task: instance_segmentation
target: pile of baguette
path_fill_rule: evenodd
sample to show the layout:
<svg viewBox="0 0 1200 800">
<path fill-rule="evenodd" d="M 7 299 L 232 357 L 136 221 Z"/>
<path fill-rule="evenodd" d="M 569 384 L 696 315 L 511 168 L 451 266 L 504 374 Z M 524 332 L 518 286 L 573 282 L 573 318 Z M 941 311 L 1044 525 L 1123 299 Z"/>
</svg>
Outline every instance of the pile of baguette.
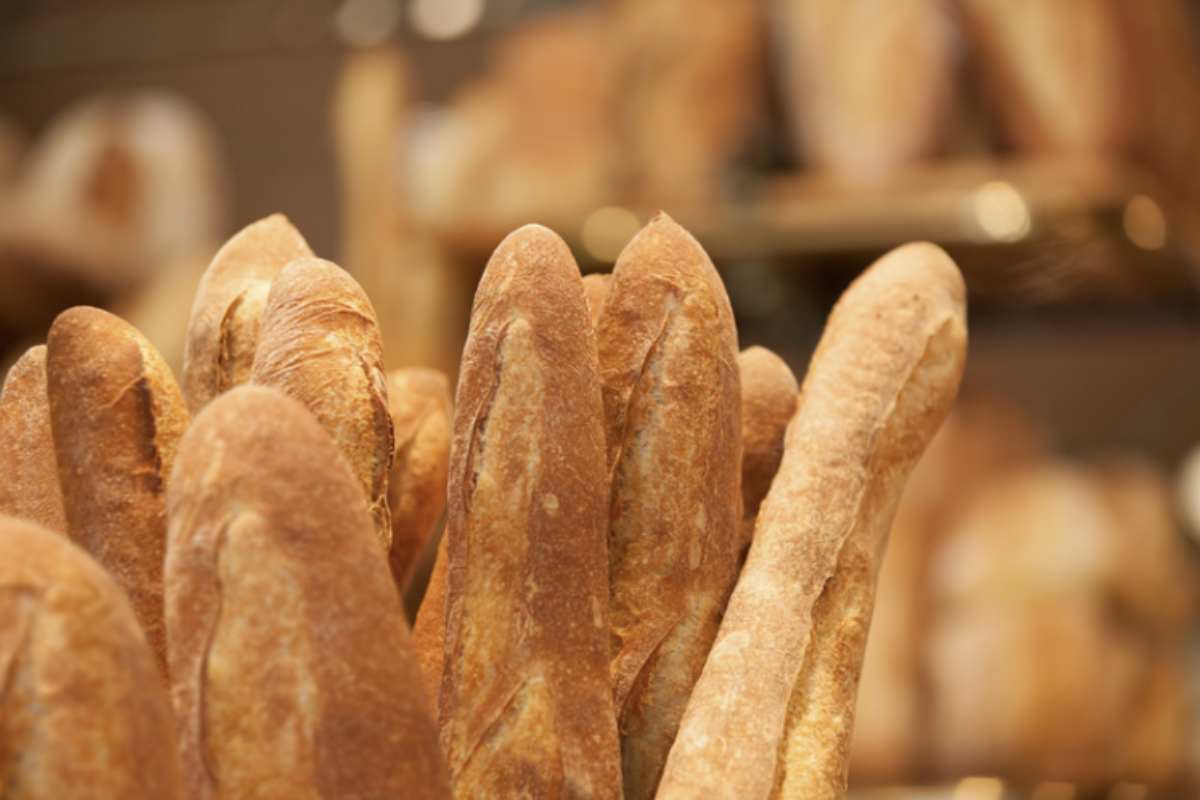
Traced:
<svg viewBox="0 0 1200 800">
<path fill-rule="evenodd" d="M 964 285 L 955 264 L 934 245 L 907 245 L 881 258 L 851 285 L 832 312 L 801 388 L 780 358 L 758 347 L 739 354 L 733 314 L 720 278 L 700 244 L 661 213 L 626 246 L 611 275 L 583 279 L 565 243 L 545 227 L 523 226 L 499 244 L 478 285 L 453 405 L 445 376 L 418 368 L 386 374 L 373 305 L 348 272 L 316 257 L 287 219 L 275 215 L 243 229 L 216 254 L 195 295 L 180 383 L 136 328 L 90 306 L 66 310 L 8 374 L 0 401 L 0 731 L 0 793 L 9 798 L 765 797 L 832 798 L 843 795 L 858 680 L 883 548 L 905 479 L 952 404 L 963 369 L 966 341 Z M 428 589 L 410 634 L 400 597 L 444 510 L 446 524 Z"/>
</svg>

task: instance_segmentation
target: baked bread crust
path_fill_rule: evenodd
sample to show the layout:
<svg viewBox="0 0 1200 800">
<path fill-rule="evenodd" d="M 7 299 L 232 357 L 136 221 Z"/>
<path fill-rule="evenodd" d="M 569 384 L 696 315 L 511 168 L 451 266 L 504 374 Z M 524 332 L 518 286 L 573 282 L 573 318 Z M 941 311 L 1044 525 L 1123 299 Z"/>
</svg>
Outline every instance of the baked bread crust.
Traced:
<svg viewBox="0 0 1200 800">
<path fill-rule="evenodd" d="M 837 798 L 844 794 L 855 695 L 883 543 L 907 476 L 952 404 L 962 372 L 966 347 L 965 292 L 961 276 L 951 259 L 933 245 L 913 243 L 884 256 L 855 281 L 835 306 L 805 378 L 795 416 L 788 428 L 782 464 L 759 513 L 754 542 L 701 677 L 695 686 L 665 771 L 658 797 Z"/>
<path fill-rule="evenodd" d="M 301 258 L 293 261 L 276 274 L 267 298 L 251 373 L 253 383 L 275 387 L 303 403 L 324 426 L 347 458 L 368 500 L 377 535 L 385 549 L 390 548 L 391 526 L 387 492 L 395 439 L 388 405 L 386 377 L 382 365 L 382 344 L 374 310 L 364 291 L 349 274 L 334 263 L 315 258 Z"/>
<path fill-rule="evenodd" d="M 72 799 L 99 797 L 164 800 L 181 797 L 170 706 L 151 651 L 123 592 L 93 560 L 63 537 L 25 520 L 0 516 L 0 672 L 4 677 L 0 699 L 0 785 L 9 800 Z"/>
<path fill-rule="evenodd" d="M 188 325 L 181 383 L 190 411 L 194 414 L 215 396 L 248 380 L 258 338 L 262 315 L 271 282 L 281 269 L 296 258 L 311 257 L 313 253 L 301 235 L 283 214 L 273 214 L 249 225 L 227 241 L 215 255 L 197 286 Z"/>
<path fill-rule="evenodd" d="M 275 389 L 249 385 L 230 390 L 206 406 L 184 437 L 169 492 L 170 540 L 166 562 L 166 603 L 172 682 L 185 784 L 189 798 L 244 797 L 449 797 L 449 787 L 398 594 L 375 540 L 366 502 L 343 454 L 306 407 Z"/>
<path fill-rule="evenodd" d="M 106 568 L 128 595 L 134 611 L 160 664 L 165 667 L 165 635 L 162 616 L 162 570 L 166 535 L 165 490 L 179 440 L 188 425 L 189 416 L 176 380 L 154 347 L 131 325 L 101 309 L 79 306 L 64 311 L 54 321 L 47 336 L 46 373 L 52 429 L 69 536 Z"/>
<path fill-rule="evenodd" d="M 621 734 L 624 788 L 628 798 L 652 797 L 694 681 L 698 678 L 734 579 L 740 506 L 741 413 L 736 330 L 727 294 L 711 261 L 695 239 L 665 214 L 659 213 L 627 246 L 614 267 L 612 286 L 599 323 L 598 337 L 611 481 L 609 552 L 612 673 Z"/>
<path fill-rule="evenodd" d="M 618 743 L 608 670 L 607 565 L 605 546 L 606 496 L 602 405 L 595 347 L 578 269 L 563 240 L 544 227 L 529 224 L 510 234 L 496 249 L 477 288 L 456 396 L 448 492 L 446 625 L 440 715 L 443 744 L 457 797 L 621 797 Z"/>
<path fill-rule="evenodd" d="M 445 507 L 452 401 L 447 377 L 441 371 L 425 368 L 406 368 L 388 373 L 388 402 L 394 430 L 394 458 L 388 485 L 388 503 L 390 508 L 392 533 L 389 560 L 397 586 L 402 593 L 409 583 L 414 566 L 424 550 Z"/>
<path fill-rule="evenodd" d="M 9 370 L 0 393 L 0 513 L 33 521 L 52 531 L 66 534 L 67 525 L 51 426 L 46 374 L 46 346 L 38 345 L 26 351 Z"/>
</svg>

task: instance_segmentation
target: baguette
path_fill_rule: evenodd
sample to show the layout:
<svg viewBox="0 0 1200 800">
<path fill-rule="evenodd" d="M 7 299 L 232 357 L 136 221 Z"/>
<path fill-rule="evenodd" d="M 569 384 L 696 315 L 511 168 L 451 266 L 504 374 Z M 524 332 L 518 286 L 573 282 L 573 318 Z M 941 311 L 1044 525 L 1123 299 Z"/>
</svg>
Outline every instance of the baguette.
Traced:
<svg viewBox="0 0 1200 800">
<path fill-rule="evenodd" d="M 177 383 L 159 354 L 137 330 L 119 318 L 96 308 L 80 306 L 62 312 L 49 329 L 46 358 L 47 390 L 68 534 L 108 570 L 129 596 L 134 611 L 160 664 L 165 666 L 165 646 L 162 613 L 162 569 L 166 534 L 165 488 L 179 441 L 190 419 Z"/>
<path fill-rule="evenodd" d="M 743 453 L 742 468 L 743 519 L 751 524 L 742 528 L 751 533 L 753 521 L 778 469 L 783 453 L 785 431 L 795 411 L 799 389 L 795 376 L 784 360 L 766 348 L 755 346 L 742 351 L 738 357 L 741 391 Z M 744 556 L 750 542 L 747 538 L 741 545 L 739 552 Z"/>
<path fill-rule="evenodd" d="M 612 273 L 593 273 L 582 277 L 589 316 L 594 330 L 597 328 L 602 311 L 612 285 Z"/>
<path fill-rule="evenodd" d="M 456 398 L 448 491 L 446 624 L 440 716 L 443 743 L 457 797 L 621 797 L 618 739 L 608 670 L 607 579 L 605 544 L 605 471 L 601 397 L 593 333 L 589 323 L 581 277 L 566 245 L 548 229 L 530 224 L 509 235 L 492 255 L 476 293 Z"/>
<path fill-rule="evenodd" d="M 741 421 L 736 329 L 729 301 L 718 274 L 700 245 L 668 216 L 660 213 L 629 243 L 615 265 L 612 288 L 599 323 L 598 348 L 603 384 L 611 487 L 609 543 L 612 652 L 611 667 L 621 735 L 624 787 L 628 798 L 652 797 L 694 681 L 698 678 L 735 576 L 740 502 Z"/>
<path fill-rule="evenodd" d="M 412 640 L 421 668 L 427 695 L 437 717 L 440 709 L 439 696 L 443 672 L 446 610 L 447 550 L 448 536 L 442 536 L 438 544 L 434 563 L 428 584 L 414 623 Z"/>
<path fill-rule="evenodd" d="M 392 535 L 389 558 L 393 576 L 401 593 L 409 584 L 415 564 L 423 552 L 445 507 L 451 404 L 448 378 L 438 370 L 420 368 L 395 370 L 388 375 L 388 397 L 395 436 L 394 458 L 388 488 Z"/>
<path fill-rule="evenodd" d="M 754 541 L 701 678 L 696 684 L 667 765 L 658 797 L 800 797 L 814 799 L 843 797 L 856 687 L 872 608 L 874 584 L 885 538 L 907 475 L 952 404 L 963 367 L 966 338 L 964 286 L 956 266 L 940 249 L 925 243 L 900 247 L 877 262 L 853 283 L 834 308 L 804 381 L 796 413 L 788 429 L 781 467 L 759 512 Z"/>
<path fill-rule="evenodd" d="M 10 369 L 0 393 L 0 513 L 22 518 L 35 522 L 52 531 L 66 534 L 67 526 L 51 427 L 46 378 L 46 346 L 38 345 L 27 350 Z"/>
<path fill-rule="evenodd" d="M 370 514 L 347 461 L 317 421 L 300 403 L 271 388 L 244 385 L 220 396 L 202 411 L 182 442 L 169 493 L 170 541 L 166 563 L 166 615 L 170 638 L 170 663 L 185 788 L 190 798 L 293 797 L 449 797 L 449 788 L 398 595 L 374 539 Z"/>
<path fill-rule="evenodd" d="M 7 800 L 110 798 L 168 800 L 181 797 L 170 706 L 151 653 L 126 598 L 103 569 L 65 539 L 31 522 L 0 516 L 0 672 L 6 677 L 0 690 L 0 785 Z"/>
<path fill-rule="evenodd" d="M 382 345 L 374 311 L 368 298 L 351 276 L 334 263 L 314 258 L 301 258 L 282 269 L 271 284 L 251 373 L 253 383 L 277 387 L 309 408 L 334 439 L 352 467 L 366 495 L 378 537 L 387 551 L 392 539 L 387 485 L 393 457 L 393 427 L 387 399 L 387 382 L 382 366 Z"/>
<path fill-rule="evenodd" d="M 185 346 L 182 386 L 190 410 L 193 414 L 220 393 L 247 381 L 254 355 L 263 311 L 271 282 L 280 270 L 293 259 L 312 256 L 312 252 L 301 235 L 284 215 L 274 214 L 249 225 L 229 240 L 216 254 L 198 284 L 190 315 Z"/>
</svg>

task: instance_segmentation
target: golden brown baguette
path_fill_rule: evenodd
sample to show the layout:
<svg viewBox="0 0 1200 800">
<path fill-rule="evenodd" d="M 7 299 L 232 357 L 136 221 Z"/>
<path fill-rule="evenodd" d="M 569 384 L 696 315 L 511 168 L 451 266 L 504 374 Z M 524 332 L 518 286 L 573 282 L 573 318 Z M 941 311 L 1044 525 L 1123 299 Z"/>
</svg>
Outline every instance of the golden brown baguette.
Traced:
<svg viewBox="0 0 1200 800">
<path fill-rule="evenodd" d="M 0 785 L 7 800 L 114 798 L 168 800 L 181 797 L 170 706 L 153 658 L 124 594 L 95 562 L 64 538 L 31 522 L 0 516 L 0 673 L 6 677 L 0 690 Z"/>
<path fill-rule="evenodd" d="M 334 263 L 314 258 L 300 258 L 283 268 L 273 281 L 265 308 L 251 375 L 253 383 L 277 387 L 309 408 L 337 443 L 353 469 L 368 500 L 377 535 L 386 550 L 390 547 L 391 530 L 387 488 L 393 457 L 393 427 L 387 399 L 387 382 L 382 366 L 382 344 L 372 304 L 353 278 Z"/>
<path fill-rule="evenodd" d="M 412 640 L 422 671 L 426 693 L 437 717 L 440 708 L 439 695 L 443 672 L 446 608 L 447 563 L 448 559 L 446 550 L 449 536 L 443 535 L 438 543 L 435 560 L 428 584 L 414 623 Z"/>
<path fill-rule="evenodd" d="M 743 350 L 738 356 L 741 390 L 743 456 L 742 471 L 743 519 L 751 519 L 757 515 L 761 503 L 767 494 L 782 459 L 785 430 L 795 412 L 799 389 L 795 376 L 784 360 L 766 348 L 755 346 Z"/>
<path fill-rule="evenodd" d="M 365 499 L 342 453 L 303 405 L 270 387 L 243 386 L 221 395 L 204 409 L 184 438 L 169 492 L 170 540 L 166 564 L 166 614 L 170 637 L 170 663 L 185 786 L 190 798 L 291 797 L 449 797 L 447 778 L 399 599 L 384 559 L 380 557 Z"/>
<path fill-rule="evenodd" d="M 530 224 L 507 236 L 492 256 L 477 289 L 456 397 L 448 492 L 447 615 L 440 706 L 442 740 L 457 797 L 621 797 L 619 750 L 608 667 L 607 564 L 605 549 L 606 487 L 601 397 L 593 333 L 588 319 L 581 277 L 566 245 L 548 229 Z"/>
<path fill-rule="evenodd" d="M 583 282 L 588 311 L 593 328 L 597 328 L 603 308 L 612 285 L 612 273 L 592 273 L 583 277 Z"/>
<path fill-rule="evenodd" d="M 312 252 L 301 235 L 283 214 L 273 214 L 246 227 L 226 242 L 213 258 L 197 287 L 189 321 L 182 376 L 182 386 L 190 411 L 194 414 L 215 396 L 248 380 L 259 334 L 261 319 L 271 282 L 281 269 L 294 259 L 312 256 Z"/>
<path fill-rule="evenodd" d="M 62 312 L 48 331 L 46 369 L 52 428 L 69 535 L 109 571 L 129 596 L 134 611 L 159 662 L 165 666 L 165 644 L 162 614 L 162 568 L 166 535 L 165 490 L 179 440 L 190 421 L 178 384 L 158 353 L 138 331 L 119 318 L 96 308 L 81 306 Z"/>
<path fill-rule="evenodd" d="M 758 517 L 754 541 L 702 675 L 696 685 L 667 764 L 658 797 L 833 798 L 843 797 L 855 694 L 883 544 L 906 476 L 951 406 L 963 368 L 966 339 L 964 286 L 956 266 L 940 249 L 925 243 L 901 247 L 878 261 L 854 282 L 835 306 L 804 381 L 796 413 L 787 431 L 783 461 Z"/>
<path fill-rule="evenodd" d="M 448 469 L 451 402 L 448 378 L 440 371 L 422 368 L 407 368 L 388 373 L 388 399 L 395 436 L 394 458 L 388 488 L 392 535 L 389 558 L 393 575 L 401 592 L 408 586 L 415 565 L 425 548 L 444 510 Z"/>
<path fill-rule="evenodd" d="M 597 332 L 604 395 L 611 487 L 609 545 L 613 682 L 621 735 L 624 787 L 628 798 L 652 797 L 692 686 L 699 675 L 735 576 L 740 503 L 741 422 L 736 330 L 728 298 L 715 268 L 699 244 L 667 215 L 659 214 L 628 244 L 615 265 L 613 283 Z"/>
<path fill-rule="evenodd" d="M 0 513 L 33 521 L 52 531 L 66 534 L 67 526 L 52 434 L 46 380 L 46 346 L 38 345 L 25 352 L 9 371 L 0 394 Z"/>
</svg>

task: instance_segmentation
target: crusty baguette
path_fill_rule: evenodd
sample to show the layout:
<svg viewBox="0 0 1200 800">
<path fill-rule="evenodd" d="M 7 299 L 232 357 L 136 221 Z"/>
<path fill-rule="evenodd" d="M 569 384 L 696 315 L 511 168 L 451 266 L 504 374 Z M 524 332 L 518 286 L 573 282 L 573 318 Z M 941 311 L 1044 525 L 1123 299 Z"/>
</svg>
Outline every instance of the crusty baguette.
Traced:
<svg viewBox="0 0 1200 800">
<path fill-rule="evenodd" d="M 602 406 L 593 332 L 588 319 L 581 278 L 566 244 L 548 229 L 530 224 L 512 233 L 495 249 L 477 289 L 456 397 L 448 492 L 447 613 L 440 706 L 441 735 L 457 797 L 621 797 L 619 748 L 608 669 L 607 564 L 605 549 L 606 486 Z"/>
<path fill-rule="evenodd" d="M 189 319 L 181 387 L 193 415 L 216 395 L 248 380 L 257 342 L 262 314 L 271 283 L 277 273 L 292 260 L 313 255 L 309 246 L 284 215 L 273 214 L 246 227 L 228 241 L 216 254 L 198 284 Z"/>
<path fill-rule="evenodd" d="M 612 285 L 612 273 L 592 273 L 583 277 L 583 282 L 588 310 L 593 329 L 597 327 L 601 313 Z"/>
<path fill-rule="evenodd" d="M 734 579 L 740 507 L 741 420 L 736 330 L 729 301 L 717 272 L 699 244 L 667 215 L 659 214 L 628 244 L 615 265 L 613 283 L 597 332 L 604 395 L 611 487 L 609 545 L 613 683 L 622 741 L 623 780 L 627 798 L 652 797 L 693 684 L 699 675 Z"/>
<path fill-rule="evenodd" d="M 878 261 L 851 285 L 832 312 L 804 382 L 796 413 L 787 431 L 783 462 L 759 513 L 754 542 L 701 677 L 696 684 L 663 777 L 659 798 L 697 797 L 765 798 L 772 795 L 818 800 L 843 796 L 856 687 L 871 613 L 875 577 L 887 532 L 906 477 L 951 405 L 963 369 L 966 342 L 964 286 L 956 266 L 941 250 L 929 244 L 903 246 Z"/>
<path fill-rule="evenodd" d="M 398 595 L 374 537 L 367 505 L 346 459 L 320 425 L 301 404 L 272 388 L 243 386 L 221 395 L 201 412 L 183 440 L 169 491 L 170 542 L 166 563 L 166 615 L 170 638 L 170 664 L 185 787 L 190 798 L 291 797 L 449 797 L 449 786 Z"/>
<path fill-rule="evenodd" d="M 388 486 L 392 536 L 389 558 L 393 575 L 401 592 L 408 586 L 414 568 L 444 510 L 448 469 L 451 402 L 448 378 L 440 371 L 423 368 L 393 370 L 388 376 L 388 398 L 395 435 L 394 459 Z"/>
<path fill-rule="evenodd" d="M 334 439 L 352 467 L 366 495 L 377 535 L 386 550 L 390 546 L 391 532 L 387 487 L 393 456 L 393 427 L 387 399 L 387 382 L 382 366 L 382 345 L 374 311 L 364 291 L 347 272 L 331 262 L 313 258 L 297 259 L 279 272 L 272 283 L 263 317 L 251 374 L 253 383 L 277 387 L 309 408 Z"/>
<path fill-rule="evenodd" d="M 67 526 L 52 434 L 46 380 L 46 347 L 39 344 L 25 352 L 7 373 L 0 397 L 0 513 L 33 521 L 52 531 L 66 534 Z"/>
<path fill-rule="evenodd" d="M 783 359 L 766 348 L 756 346 L 743 350 L 738 357 L 741 392 L 743 456 L 742 467 L 743 531 L 752 534 L 752 524 L 777 472 L 783 453 L 785 430 L 795 412 L 799 388 L 794 374 Z M 751 540 L 744 538 L 738 552 L 744 556 Z"/>
<path fill-rule="evenodd" d="M 443 672 L 446 611 L 447 563 L 448 559 L 446 550 L 449 536 L 443 535 L 438 543 L 435 559 L 428 584 L 414 623 L 412 640 L 421 668 L 427 695 L 437 716 L 440 707 L 439 696 Z"/>
<path fill-rule="evenodd" d="M 95 562 L 63 537 L 24 520 L 0 516 L 0 675 L 0 793 L 9 800 L 112 798 L 168 800 L 181 797 L 170 706 L 153 657 L 124 594 Z"/>
<path fill-rule="evenodd" d="M 47 340 L 46 372 L 51 421 L 69 535 L 109 571 L 127 594 L 156 658 L 165 666 L 165 644 L 162 614 L 162 568 L 166 535 L 165 490 L 178 443 L 190 420 L 179 387 L 159 354 L 137 330 L 117 317 L 99 309 L 81 306 L 66 310 L 52 323 Z"/>
</svg>

